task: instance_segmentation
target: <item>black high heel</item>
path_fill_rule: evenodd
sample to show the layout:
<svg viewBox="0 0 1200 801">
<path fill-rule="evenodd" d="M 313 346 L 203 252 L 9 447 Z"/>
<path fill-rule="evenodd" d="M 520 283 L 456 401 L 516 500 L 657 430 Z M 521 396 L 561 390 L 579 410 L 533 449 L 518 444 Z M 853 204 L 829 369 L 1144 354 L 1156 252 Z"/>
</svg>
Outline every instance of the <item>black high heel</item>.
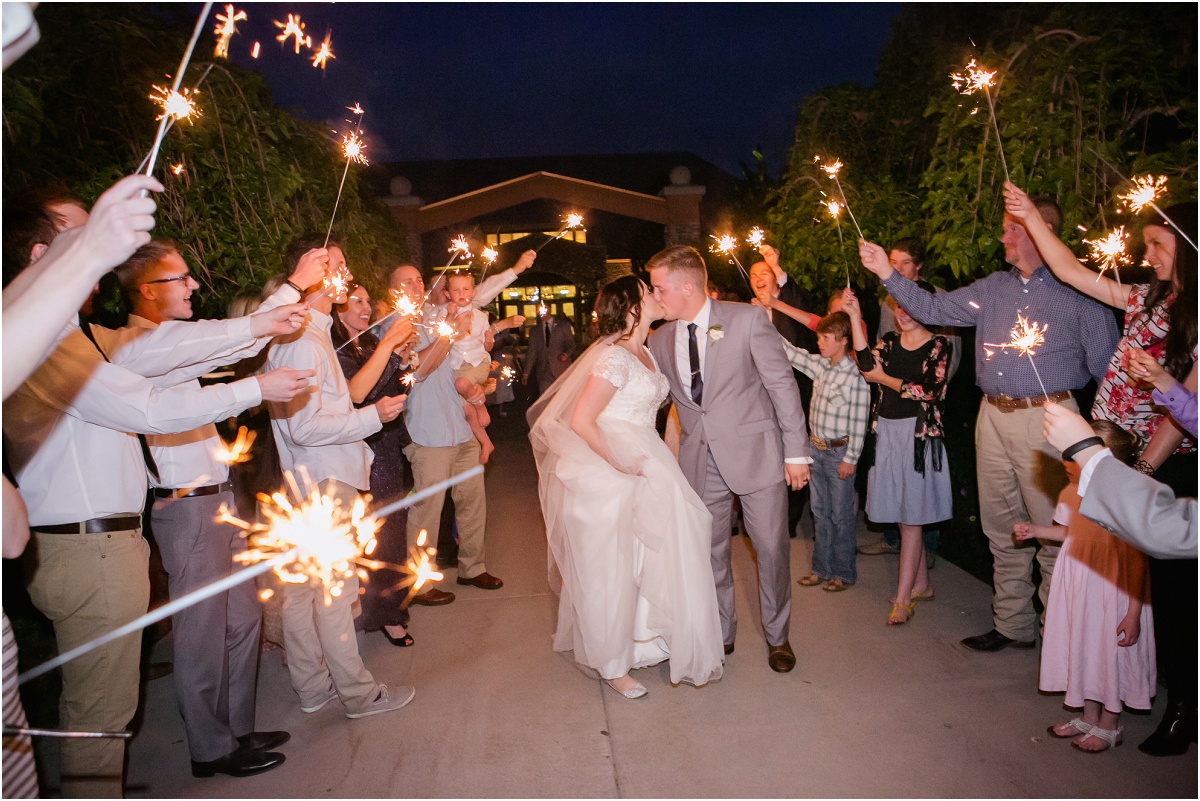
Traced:
<svg viewBox="0 0 1200 801">
<path fill-rule="evenodd" d="M 398 647 L 411 647 L 415 642 L 411 634 L 406 632 L 404 636 L 399 638 L 395 637 L 388 632 L 386 628 L 381 628 L 380 630 L 391 644 Z"/>
</svg>

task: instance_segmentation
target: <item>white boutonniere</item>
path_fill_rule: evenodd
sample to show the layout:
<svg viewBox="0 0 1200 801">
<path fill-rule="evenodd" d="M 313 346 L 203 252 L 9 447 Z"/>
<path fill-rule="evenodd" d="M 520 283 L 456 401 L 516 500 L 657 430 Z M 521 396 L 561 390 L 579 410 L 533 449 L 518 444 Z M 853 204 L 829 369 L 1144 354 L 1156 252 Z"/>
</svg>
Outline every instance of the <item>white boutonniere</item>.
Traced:
<svg viewBox="0 0 1200 801">
<path fill-rule="evenodd" d="M 707 334 L 712 343 L 714 344 L 724 337 L 723 327 L 719 324 L 710 327 L 707 331 Z"/>
</svg>

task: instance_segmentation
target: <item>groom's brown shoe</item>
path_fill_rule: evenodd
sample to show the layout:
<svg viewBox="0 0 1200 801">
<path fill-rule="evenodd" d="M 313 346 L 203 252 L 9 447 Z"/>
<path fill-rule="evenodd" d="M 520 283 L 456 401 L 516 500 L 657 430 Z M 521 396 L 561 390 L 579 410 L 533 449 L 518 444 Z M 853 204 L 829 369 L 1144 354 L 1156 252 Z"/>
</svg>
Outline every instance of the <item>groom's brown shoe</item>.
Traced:
<svg viewBox="0 0 1200 801">
<path fill-rule="evenodd" d="M 783 644 L 769 647 L 768 663 L 772 670 L 776 672 L 785 673 L 791 671 L 795 666 L 796 662 L 796 658 L 789 642 L 785 641 Z"/>
</svg>

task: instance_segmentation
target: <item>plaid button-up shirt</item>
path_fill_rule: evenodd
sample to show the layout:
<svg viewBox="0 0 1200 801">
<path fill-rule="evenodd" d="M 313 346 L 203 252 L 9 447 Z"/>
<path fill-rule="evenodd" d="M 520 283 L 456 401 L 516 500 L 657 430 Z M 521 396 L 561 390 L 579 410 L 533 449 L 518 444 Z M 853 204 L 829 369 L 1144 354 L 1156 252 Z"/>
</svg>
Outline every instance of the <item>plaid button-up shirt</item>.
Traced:
<svg viewBox="0 0 1200 801">
<path fill-rule="evenodd" d="M 825 440 L 848 439 L 844 462 L 855 466 L 862 453 L 871 404 L 870 390 L 850 354 L 832 365 L 824 357 L 796 347 L 781 337 L 787 357 L 793 367 L 814 379 L 814 389 L 809 414 L 810 429 L 813 435 Z"/>
<path fill-rule="evenodd" d="M 883 283 L 890 295 L 916 319 L 927 325 L 975 326 L 975 362 L 977 383 L 985 394 L 1023 398 L 1042 395 L 1039 374 L 1047 393 L 1080 389 L 1093 377 L 1100 384 L 1120 337 L 1112 312 L 1062 283 L 1043 265 L 1024 283 L 1017 268 L 995 272 L 960 289 L 943 294 L 932 294 L 895 272 Z M 1019 314 L 1032 323 L 1048 325 L 1044 344 L 1033 352 L 1037 371 L 1028 356 L 994 346 L 1009 342 Z"/>
</svg>

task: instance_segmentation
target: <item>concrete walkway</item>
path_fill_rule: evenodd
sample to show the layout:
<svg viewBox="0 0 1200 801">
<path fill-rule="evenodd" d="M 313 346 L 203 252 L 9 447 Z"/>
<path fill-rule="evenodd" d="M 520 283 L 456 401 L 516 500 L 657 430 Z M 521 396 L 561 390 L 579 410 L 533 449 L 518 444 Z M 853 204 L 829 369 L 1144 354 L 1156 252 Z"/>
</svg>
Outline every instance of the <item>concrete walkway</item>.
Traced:
<svg viewBox="0 0 1200 801">
<path fill-rule="evenodd" d="M 359 635 L 364 660 L 380 682 L 417 686 L 416 700 L 400 711 L 357 721 L 347 720 L 337 702 L 312 715 L 302 714 L 276 650 L 261 660 L 258 728 L 290 730 L 286 765 L 258 777 L 194 779 L 169 679 L 150 682 L 143 728 L 130 747 L 129 796 L 142 797 L 1197 797 L 1197 748 L 1180 758 L 1155 759 L 1136 750 L 1158 716 L 1124 715 L 1127 744 L 1105 755 L 1087 755 L 1045 735 L 1046 726 L 1066 717 L 1061 698 L 1037 693 L 1038 651 L 968 652 L 957 641 L 990 628 L 990 587 L 943 560 L 932 573 L 937 601 L 918 605 L 913 623 L 899 628 L 884 626 L 897 557 L 859 557 L 859 585 L 840 595 L 794 586 L 791 634 L 799 666 L 784 676 L 770 671 L 758 616 L 753 560 L 744 536 L 733 547 L 740 629 L 722 680 L 701 689 L 670 686 L 665 664 L 634 674 L 651 690 L 647 698 L 630 702 L 581 672 L 549 646 L 557 602 L 547 589 L 544 537 L 530 449 L 510 417 L 511 434 L 500 439 L 489 473 L 488 569 L 505 580 L 505 588 L 492 592 L 456 586 L 452 570 L 443 585 L 459 595 L 452 606 L 413 610 L 414 648 L 394 649 L 379 634 Z M 811 538 L 793 539 L 792 576 L 808 572 Z"/>
</svg>

